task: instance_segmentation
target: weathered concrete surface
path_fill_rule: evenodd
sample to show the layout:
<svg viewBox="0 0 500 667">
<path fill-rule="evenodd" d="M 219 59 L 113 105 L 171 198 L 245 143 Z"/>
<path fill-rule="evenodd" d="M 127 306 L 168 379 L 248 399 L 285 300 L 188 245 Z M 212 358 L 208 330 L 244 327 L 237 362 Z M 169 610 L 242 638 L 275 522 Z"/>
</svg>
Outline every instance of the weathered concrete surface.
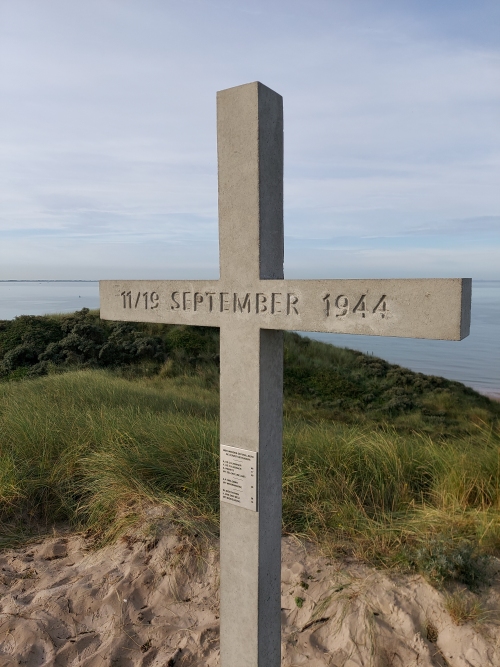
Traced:
<svg viewBox="0 0 500 667">
<path fill-rule="evenodd" d="M 220 327 L 221 387 L 221 444 L 259 452 L 259 489 L 258 512 L 221 502 L 221 667 L 280 667 L 280 567 L 282 402 L 283 357 L 282 329 L 460 340 L 468 334 L 470 319 L 470 280 L 283 280 L 283 121 L 282 98 L 258 82 L 219 92 L 217 98 L 219 177 L 219 223 L 221 279 L 217 281 L 101 281 L 101 318 L 113 320 L 157 322 Z"/>
<path fill-rule="evenodd" d="M 259 512 L 254 512 L 221 502 L 221 586 L 221 665 L 239 667 L 277 667 L 280 663 L 280 549 L 281 527 L 282 408 L 283 351 L 282 332 L 254 329 L 245 332 L 237 325 L 221 327 L 221 443 L 259 452 Z"/>
<path fill-rule="evenodd" d="M 246 319 L 232 318 L 221 327 L 220 434 L 222 444 L 259 452 L 259 511 L 255 512 L 221 502 L 221 666 L 226 667 L 279 667 L 281 660 L 280 598 L 282 446 L 283 344 L 281 331 L 265 331 L 255 327 L 248 328 Z M 219 176 L 219 227 L 221 279 L 235 285 L 242 285 L 268 278 L 283 279 L 283 114 L 281 97 L 258 82 L 217 93 L 217 117 Z"/>
<path fill-rule="evenodd" d="M 283 225 L 283 102 L 282 97 L 259 82 L 255 82 L 217 92 L 217 125 L 220 273 L 222 280 L 235 286 L 254 282 L 260 279 L 283 279 L 284 242 Z"/>
<path fill-rule="evenodd" d="M 237 321 L 248 327 L 254 326 L 266 329 L 308 331 L 454 340 L 461 340 L 469 334 L 470 320 L 471 280 L 467 279 L 308 280 L 244 280 L 242 275 L 238 282 L 231 280 L 209 281 L 102 281 L 100 285 L 101 295 L 101 317 L 113 320 L 146 321 L 222 327 L 226 323 Z M 144 295 L 153 293 L 158 296 L 157 302 L 147 305 Z"/>
</svg>

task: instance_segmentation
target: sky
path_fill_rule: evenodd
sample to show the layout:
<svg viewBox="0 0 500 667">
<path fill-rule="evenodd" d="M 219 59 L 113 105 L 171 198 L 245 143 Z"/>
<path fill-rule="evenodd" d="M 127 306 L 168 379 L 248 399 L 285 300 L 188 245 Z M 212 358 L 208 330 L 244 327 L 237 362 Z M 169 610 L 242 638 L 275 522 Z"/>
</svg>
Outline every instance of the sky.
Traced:
<svg viewBox="0 0 500 667">
<path fill-rule="evenodd" d="M 285 277 L 295 278 L 467 277 L 500 280 L 500 1 L 491 0 L 135 0 L 0 0 L 0 279 L 218 278 L 217 181 L 215 91 L 258 80 L 283 95 L 285 126 Z"/>
</svg>

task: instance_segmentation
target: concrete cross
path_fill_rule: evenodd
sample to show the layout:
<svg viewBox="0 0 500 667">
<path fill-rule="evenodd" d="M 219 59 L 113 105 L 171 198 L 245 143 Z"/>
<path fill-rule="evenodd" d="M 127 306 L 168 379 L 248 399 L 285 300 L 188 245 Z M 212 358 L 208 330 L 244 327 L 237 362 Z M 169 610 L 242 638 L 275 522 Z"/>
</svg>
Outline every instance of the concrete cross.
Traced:
<svg viewBox="0 0 500 667">
<path fill-rule="evenodd" d="M 280 667 L 280 573 L 282 453 L 283 330 L 291 330 L 459 340 L 469 334 L 471 279 L 331 280 L 283 280 L 283 113 L 281 96 L 258 82 L 220 91 L 217 96 L 219 205 L 220 279 L 216 281 L 117 280 L 100 282 L 101 314 L 102 319 L 220 327 L 221 553 L 220 615 L 221 623 L 221 667 Z"/>
</svg>

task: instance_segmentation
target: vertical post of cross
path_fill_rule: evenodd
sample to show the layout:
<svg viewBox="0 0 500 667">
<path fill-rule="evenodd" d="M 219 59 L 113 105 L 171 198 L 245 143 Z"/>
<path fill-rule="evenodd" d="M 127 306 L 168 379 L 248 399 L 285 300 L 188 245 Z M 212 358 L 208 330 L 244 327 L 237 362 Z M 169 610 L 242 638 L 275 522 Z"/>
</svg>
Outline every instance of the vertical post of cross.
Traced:
<svg viewBox="0 0 500 667">
<path fill-rule="evenodd" d="M 221 502 L 221 667 L 280 667 L 280 594 L 283 340 L 281 331 L 263 330 L 256 324 L 249 329 L 247 321 L 232 317 L 221 324 L 220 341 L 221 376 L 220 399 L 220 444 L 258 452 L 258 506 L 256 512 Z M 283 279 L 283 97 L 257 82 L 218 92 L 217 99 L 220 267 L 222 284 L 230 284 L 234 292 L 243 292 L 260 279 Z M 231 301 L 221 298 L 220 308 L 232 307 Z"/>
</svg>

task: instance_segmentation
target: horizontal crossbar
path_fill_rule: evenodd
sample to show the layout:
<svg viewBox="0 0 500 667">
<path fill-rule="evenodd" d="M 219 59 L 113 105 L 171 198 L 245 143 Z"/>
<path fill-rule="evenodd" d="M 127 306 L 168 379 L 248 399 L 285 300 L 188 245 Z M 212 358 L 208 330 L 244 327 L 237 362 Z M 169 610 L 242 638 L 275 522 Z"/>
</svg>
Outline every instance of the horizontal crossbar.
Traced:
<svg viewBox="0 0 500 667">
<path fill-rule="evenodd" d="M 469 334 L 470 320 L 471 279 L 375 279 L 371 280 L 260 280 L 251 285 L 236 285 L 215 281 L 100 281 L 101 317 L 108 320 L 152 322 L 222 327 L 229 319 L 240 322 L 242 326 L 254 326 L 265 329 L 309 331 L 418 338 L 461 340 Z"/>
</svg>

